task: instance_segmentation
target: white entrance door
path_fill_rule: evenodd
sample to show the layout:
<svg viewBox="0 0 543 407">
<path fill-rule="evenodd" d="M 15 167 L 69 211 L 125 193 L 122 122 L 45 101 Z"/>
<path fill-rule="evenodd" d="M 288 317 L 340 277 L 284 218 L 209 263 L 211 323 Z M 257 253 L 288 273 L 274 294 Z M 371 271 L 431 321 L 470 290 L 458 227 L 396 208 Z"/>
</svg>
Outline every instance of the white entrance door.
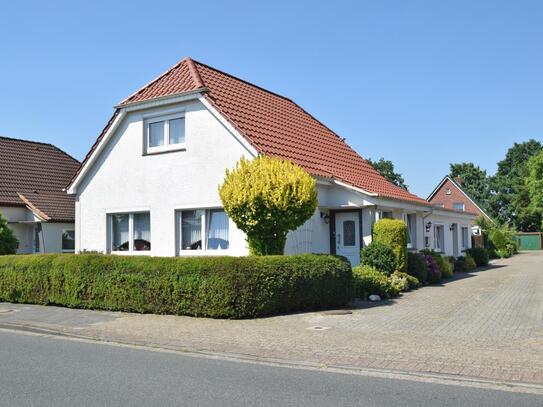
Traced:
<svg viewBox="0 0 543 407">
<path fill-rule="evenodd" d="M 360 235 L 359 214 L 355 212 L 338 212 L 335 216 L 335 230 L 336 254 L 344 256 L 349 259 L 349 260 L 353 266 L 360 264 Z"/>
</svg>

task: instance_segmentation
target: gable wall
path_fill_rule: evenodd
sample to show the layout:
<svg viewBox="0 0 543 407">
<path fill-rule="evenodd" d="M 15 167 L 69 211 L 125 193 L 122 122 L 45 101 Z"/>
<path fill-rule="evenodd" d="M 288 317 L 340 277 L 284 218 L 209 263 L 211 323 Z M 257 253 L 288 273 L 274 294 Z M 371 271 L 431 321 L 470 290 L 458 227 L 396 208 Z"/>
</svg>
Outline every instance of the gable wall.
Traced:
<svg viewBox="0 0 543 407">
<path fill-rule="evenodd" d="M 464 211 L 476 213 L 482 216 L 482 213 L 449 179 L 447 179 L 434 195 L 430 201 L 433 205 L 443 204 L 445 208 L 450 209 L 454 209 L 453 204 L 457 202 L 461 202 L 464 203 Z M 446 192 L 450 187 L 451 194 L 447 196 Z"/>
<path fill-rule="evenodd" d="M 162 111 L 133 112 L 127 115 L 100 156 L 78 188 L 76 200 L 76 250 L 86 250 L 107 251 L 107 213 L 139 211 L 150 211 L 151 225 L 151 255 L 171 256 L 176 254 L 175 209 L 187 209 L 221 207 L 217 186 L 223 181 L 226 168 L 232 168 L 241 156 L 251 157 L 250 153 L 232 135 L 199 101 L 190 101 L 173 107 L 185 110 L 186 150 L 149 155 L 143 155 L 144 114 Z M 230 246 L 235 249 L 231 254 L 246 254 L 246 246 L 243 234 L 230 222 Z M 171 112 L 172 107 L 166 109 Z"/>
</svg>

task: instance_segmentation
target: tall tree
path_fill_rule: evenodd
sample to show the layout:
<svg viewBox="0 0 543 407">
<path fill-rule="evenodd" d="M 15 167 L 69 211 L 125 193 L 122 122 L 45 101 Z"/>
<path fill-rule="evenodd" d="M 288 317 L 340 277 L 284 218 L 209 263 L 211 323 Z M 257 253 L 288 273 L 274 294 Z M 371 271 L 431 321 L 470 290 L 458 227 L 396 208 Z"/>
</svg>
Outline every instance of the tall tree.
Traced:
<svg viewBox="0 0 543 407">
<path fill-rule="evenodd" d="M 471 198 L 486 211 L 488 210 L 491 197 L 491 180 L 486 171 L 472 163 L 451 163 L 449 176 L 454 179 L 461 178 L 461 186 Z"/>
<path fill-rule="evenodd" d="M 408 187 L 405 183 L 403 176 L 399 173 L 395 172 L 394 165 L 392 161 L 381 158 L 377 161 L 373 161 L 370 157 L 366 160 L 385 178 L 389 181 L 398 186 L 408 191 Z"/>
<path fill-rule="evenodd" d="M 527 164 L 532 157 L 540 153 L 543 149 L 541 142 L 532 139 L 522 143 L 515 143 L 508 151 L 505 158 L 498 163 L 498 171 L 492 180 L 493 188 L 493 195 L 490 204 L 491 213 L 499 219 L 501 223 L 508 223 L 515 226 L 517 230 L 528 231 L 536 231 L 540 229 L 541 223 L 541 216 L 533 211 L 530 202 L 530 197 L 525 180 L 528 176 L 529 171 Z"/>
<path fill-rule="evenodd" d="M 530 202 L 529 210 L 531 213 L 533 218 L 533 222 L 537 222 L 539 219 L 539 228 L 543 231 L 543 225 L 542 221 L 543 213 L 543 150 L 542 150 L 528 161 L 527 165 L 528 175 L 525 180 L 526 187 Z"/>
</svg>

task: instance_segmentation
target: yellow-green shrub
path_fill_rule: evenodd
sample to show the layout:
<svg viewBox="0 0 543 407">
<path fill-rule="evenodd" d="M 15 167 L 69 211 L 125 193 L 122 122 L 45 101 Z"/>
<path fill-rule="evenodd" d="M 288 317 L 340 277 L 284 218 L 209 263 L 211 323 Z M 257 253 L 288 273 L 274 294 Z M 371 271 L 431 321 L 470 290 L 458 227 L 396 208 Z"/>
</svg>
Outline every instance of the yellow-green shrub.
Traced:
<svg viewBox="0 0 543 407">
<path fill-rule="evenodd" d="M 407 272 L 407 226 L 404 221 L 393 219 L 382 219 L 375 223 L 373 230 L 373 240 L 380 243 L 387 245 L 392 248 L 397 258 L 397 266 L 399 271 Z"/>
<path fill-rule="evenodd" d="M 246 233 L 249 246 L 251 253 L 258 255 L 283 254 L 287 233 L 299 227 L 312 216 L 318 206 L 316 183 L 314 179 L 298 165 L 286 160 L 261 156 L 253 160 L 241 159 L 233 170 L 227 170 L 224 182 L 219 188 L 219 194 L 226 212 L 240 230 Z"/>
</svg>

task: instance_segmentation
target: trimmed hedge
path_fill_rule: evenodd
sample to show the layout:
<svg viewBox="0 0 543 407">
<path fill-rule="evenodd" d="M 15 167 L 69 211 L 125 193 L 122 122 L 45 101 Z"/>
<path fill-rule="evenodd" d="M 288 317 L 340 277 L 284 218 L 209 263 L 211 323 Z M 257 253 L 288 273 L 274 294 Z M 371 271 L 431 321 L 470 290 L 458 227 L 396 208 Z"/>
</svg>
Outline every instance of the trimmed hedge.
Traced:
<svg viewBox="0 0 543 407">
<path fill-rule="evenodd" d="M 185 315 L 219 318 L 249 318 L 290 312 L 323 309 L 342 306 L 350 301 L 352 292 L 352 273 L 350 265 L 342 259 L 334 256 L 313 255 L 247 257 L 214 257 L 167 258 L 85 254 L 52 254 L 44 255 L 0 256 L 0 301 L 57 305 L 69 307 L 147 313 Z"/>
<path fill-rule="evenodd" d="M 392 248 L 397 258 L 397 269 L 402 272 L 407 272 L 407 225 L 401 220 L 384 218 L 376 222 L 373 228 L 373 238 L 372 240 L 389 246 Z"/>
</svg>

